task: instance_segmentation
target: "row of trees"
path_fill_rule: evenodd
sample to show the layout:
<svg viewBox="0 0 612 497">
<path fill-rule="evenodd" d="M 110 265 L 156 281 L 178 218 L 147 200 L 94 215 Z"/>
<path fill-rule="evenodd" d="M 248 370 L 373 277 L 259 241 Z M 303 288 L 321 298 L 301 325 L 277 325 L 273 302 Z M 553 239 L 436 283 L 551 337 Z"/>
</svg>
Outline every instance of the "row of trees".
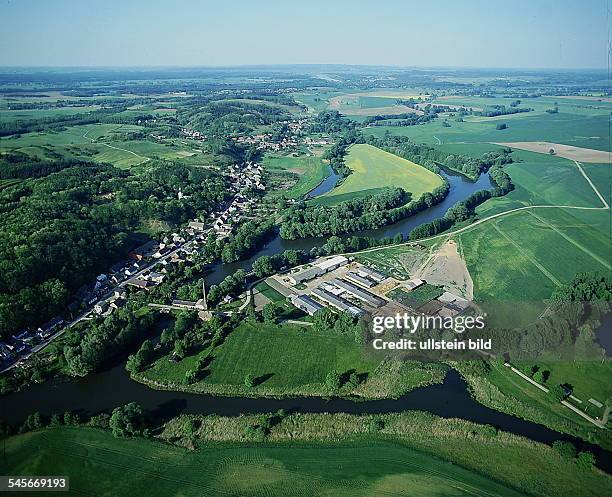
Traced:
<svg viewBox="0 0 612 497">
<path fill-rule="evenodd" d="M 332 235 L 379 228 L 393 223 L 427 209 L 443 200 L 449 192 L 449 183 L 445 183 L 431 192 L 425 193 L 415 200 L 410 201 L 410 194 L 400 187 L 389 189 L 381 193 L 343 202 L 336 206 L 315 206 L 311 207 L 302 202 L 297 204 L 288 210 L 281 225 L 280 234 L 282 238 L 291 239 Z"/>
</svg>

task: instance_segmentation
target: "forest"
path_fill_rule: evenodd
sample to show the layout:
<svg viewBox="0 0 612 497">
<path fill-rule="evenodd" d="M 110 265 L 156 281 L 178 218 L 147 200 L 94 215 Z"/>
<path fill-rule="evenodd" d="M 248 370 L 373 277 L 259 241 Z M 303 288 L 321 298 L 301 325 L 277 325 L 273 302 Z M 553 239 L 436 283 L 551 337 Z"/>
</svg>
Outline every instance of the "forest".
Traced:
<svg viewBox="0 0 612 497">
<path fill-rule="evenodd" d="M 58 167 L 68 166 L 41 178 L 30 177 L 0 192 L 0 336 L 4 338 L 28 326 L 36 326 L 63 310 L 77 288 L 119 260 L 143 239 L 142 229 L 153 221 L 166 223 L 170 226 L 183 223 L 199 214 L 209 216 L 229 195 L 226 181 L 218 172 L 152 161 L 145 171 L 135 174 L 109 166 L 90 163 L 59 163 Z M 16 165 L 20 175 L 36 176 L 50 169 L 46 163 L 33 162 L 29 165 L 21 163 Z M 185 195 L 178 199 L 179 188 Z"/>
</svg>

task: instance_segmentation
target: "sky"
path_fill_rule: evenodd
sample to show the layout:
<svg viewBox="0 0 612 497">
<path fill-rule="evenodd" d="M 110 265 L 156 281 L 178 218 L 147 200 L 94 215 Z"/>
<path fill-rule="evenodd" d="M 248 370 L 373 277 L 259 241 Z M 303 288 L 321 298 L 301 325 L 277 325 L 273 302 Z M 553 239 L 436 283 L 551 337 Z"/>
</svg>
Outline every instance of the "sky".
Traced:
<svg viewBox="0 0 612 497">
<path fill-rule="evenodd" d="M 564 68 L 606 68 L 608 36 L 608 0 L 315 0 L 164 0 L 0 0 L 0 66 L 220 66 L 286 64 L 348 64 L 439 67 Z"/>
</svg>

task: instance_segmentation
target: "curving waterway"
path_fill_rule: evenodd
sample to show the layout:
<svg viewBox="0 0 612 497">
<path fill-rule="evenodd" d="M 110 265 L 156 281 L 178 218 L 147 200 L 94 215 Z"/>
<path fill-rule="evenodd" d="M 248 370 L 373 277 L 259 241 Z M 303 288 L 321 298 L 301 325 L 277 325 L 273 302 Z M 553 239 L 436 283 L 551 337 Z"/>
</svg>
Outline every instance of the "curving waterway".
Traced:
<svg viewBox="0 0 612 497">
<path fill-rule="evenodd" d="M 484 174 L 475 182 L 470 180 L 464 176 L 445 169 L 441 174 L 447 179 L 450 185 L 449 194 L 439 203 L 426 210 L 387 226 L 376 229 L 359 232 L 353 234 L 378 238 L 391 237 L 399 233 L 406 235 L 414 228 L 422 224 L 443 216 L 448 209 L 457 202 L 465 199 L 476 191 L 491 188 L 491 183 L 488 175 Z M 211 266 L 211 272 L 206 275 L 207 284 L 216 284 L 223 280 L 226 276 L 232 274 L 238 269 L 246 269 L 250 268 L 254 260 L 263 255 L 272 255 L 290 249 L 309 251 L 312 247 L 323 245 L 328 237 L 293 240 L 284 240 L 278 235 L 248 259 L 230 264 L 224 264 L 218 263 Z M 314 196 L 315 190 L 317 196 L 321 195 L 332 189 L 337 180 L 337 175 L 330 170 L 332 174 L 315 189 L 308 194 Z M 331 176 L 332 182 L 327 181 Z"/>
<path fill-rule="evenodd" d="M 155 390 L 131 380 L 122 362 L 99 373 L 82 378 L 61 381 L 57 380 L 33 386 L 0 399 L 1 411 L 0 417 L 11 424 L 19 424 L 32 412 L 38 411 L 45 415 L 73 410 L 89 416 L 131 402 L 137 402 L 161 420 L 183 413 L 231 415 L 272 412 L 282 408 L 288 411 L 364 414 L 399 412 L 409 410 L 421 410 L 446 418 L 459 418 L 483 424 L 490 424 L 502 430 L 526 437 L 533 440 L 549 444 L 557 440 L 571 441 L 581 450 L 589 450 L 595 454 L 600 468 L 612 474 L 612 455 L 600 447 L 571 436 L 562 434 L 540 425 L 486 407 L 472 398 L 463 379 L 453 370 L 449 371 L 443 383 L 417 389 L 396 399 L 361 401 L 338 398 L 301 397 L 284 399 L 225 397 Z M 398 233 L 406 234 L 416 226 L 442 216 L 455 203 L 466 198 L 477 190 L 488 189 L 491 185 L 487 174 L 474 183 L 461 175 L 446 171 L 444 175 L 450 183 L 450 192 L 443 201 L 427 210 L 389 226 L 360 233 L 360 235 L 378 237 L 393 236 Z M 323 243 L 326 239 L 282 240 L 278 235 L 249 259 L 233 264 L 215 264 L 207 276 L 208 285 L 216 283 L 239 268 L 249 268 L 254 260 L 262 255 L 271 255 L 287 249 L 307 250 Z M 324 182 L 311 192 L 320 195 L 335 184 L 334 179 L 328 183 Z"/>
</svg>

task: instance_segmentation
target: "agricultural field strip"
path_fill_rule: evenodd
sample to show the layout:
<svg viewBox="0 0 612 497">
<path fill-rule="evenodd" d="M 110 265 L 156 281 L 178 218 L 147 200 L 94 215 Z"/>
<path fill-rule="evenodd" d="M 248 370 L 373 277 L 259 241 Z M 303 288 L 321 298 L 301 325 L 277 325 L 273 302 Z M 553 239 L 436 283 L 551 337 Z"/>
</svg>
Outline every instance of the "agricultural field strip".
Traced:
<svg viewBox="0 0 612 497">
<path fill-rule="evenodd" d="M 410 468 L 419 471 L 428 476 L 435 476 L 452 482 L 454 487 L 475 495 L 481 495 L 485 497 L 496 497 L 497 495 L 471 485 L 445 472 L 433 470 L 426 464 L 418 464 L 413 460 L 409 460 Z M 71 441 L 72 446 L 85 448 L 88 452 L 87 459 L 110 467 L 123 468 L 123 464 L 119 462 L 111 462 L 106 458 L 100 458 L 105 453 L 114 456 L 120 456 L 131 457 L 132 453 L 80 441 Z M 192 480 L 170 478 L 167 474 L 155 469 L 147 470 L 139 469 L 141 474 L 152 476 L 173 483 L 184 483 L 201 489 L 210 490 L 212 485 L 196 483 Z M 64 456 L 81 459 L 81 455 L 63 445 L 54 444 L 43 435 L 47 447 Z M 330 478 L 311 473 L 283 468 L 283 473 L 328 483 Z M 147 458 L 139 457 L 139 462 L 145 462 L 149 464 L 163 464 L 163 460 L 155 458 Z M 173 465 L 187 470 L 200 467 L 195 464 L 178 463 L 174 460 Z M 357 482 L 349 480 L 343 484 L 351 483 L 347 486 L 364 488 L 368 486 L 366 482 Z M 379 456 L 376 461 L 399 462 L 394 458 L 387 458 Z M 378 491 L 378 495 L 404 495 L 393 492 Z M 224 464 L 229 465 L 242 463 L 231 459 Z M 300 462 L 317 462 L 317 458 L 307 460 L 302 458 Z M 98 457 L 91 455 L 92 450 L 99 453 Z M 249 459 L 249 464 L 260 462 Z M 263 464 L 258 464 L 262 467 L 268 467 Z M 228 493 L 233 494 L 233 490 Z"/>
<path fill-rule="evenodd" d="M 417 240 L 413 240 L 394 245 L 388 245 L 379 247 L 375 247 L 358 252 L 349 253 L 343 255 L 353 255 L 385 250 L 391 247 L 396 247 L 410 245 L 416 242 L 428 241 L 441 238 L 448 237 L 467 231 L 477 226 L 493 219 L 523 211 L 534 209 L 546 209 L 551 208 L 555 209 L 559 208 L 566 209 L 589 210 L 594 210 L 598 211 L 605 210 L 609 210 L 609 205 L 584 171 L 578 162 L 574 161 L 581 173 L 585 177 L 597 196 L 605 206 L 601 207 L 592 207 L 565 205 L 534 205 L 521 207 L 498 213 L 479 220 L 467 226 L 448 232 Z"/>
<path fill-rule="evenodd" d="M 498 226 L 499 221 L 495 221 L 492 225 L 495 230 L 510 243 L 530 262 L 535 266 L 552 282 L 558 287 L 562 285 L 560 281 L 556 278 L 543 266 L 526 251 L 514 240 Z"/>
<path fill-rule="evenodd" d="M 611 270 L 612 266 L 605 261 L 590 250 L 579 243 L 564 233 L 556 227 L 544 219 L 540 217 L 531 211 L 527 213 L 532 216 L 550 228 L 561 236 L 573 245 L 585 253 L 590 256 L 609 270 Z"/>
<path fill-rule="evenodd" d="M 97 142 L 93 139 L 86 136 L 90 130 L 89 128 L 81 137 L 88 139 L 92 142 L 90 143 L 95 143 L 101 145 L 103 145 L 112 149 L 121 151 L 126 152 L 140 158 L 144 159 L 144 160 L 134 165 L 140 165 L 145 163 L 151 160 L 150 158 L 142 156 L 132 151 L 113 146 L 102 142 Z M 122 126 L 120 125 L 115 130 Z"/>
</svg>

